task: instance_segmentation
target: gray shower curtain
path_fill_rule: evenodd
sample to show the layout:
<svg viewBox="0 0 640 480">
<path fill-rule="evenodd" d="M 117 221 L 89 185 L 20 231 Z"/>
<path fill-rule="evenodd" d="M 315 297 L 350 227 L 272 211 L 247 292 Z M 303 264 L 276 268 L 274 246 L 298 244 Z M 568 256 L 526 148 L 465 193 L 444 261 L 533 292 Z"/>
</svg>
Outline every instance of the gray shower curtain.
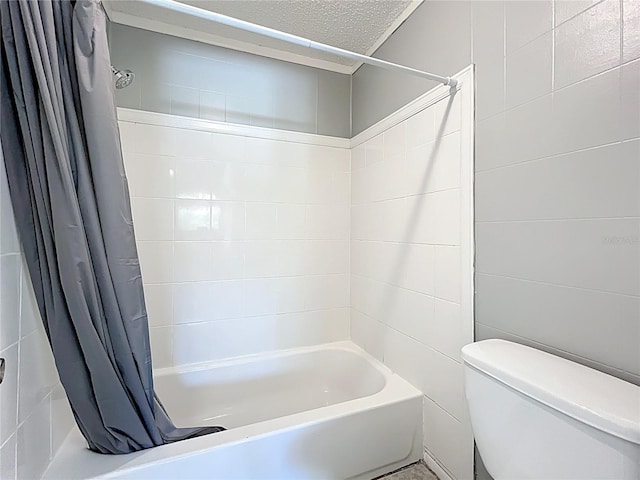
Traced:
<svg viewBox="0 0 640 480">
<path fill-rule="evenodd" d="M 0 135 L 15 215 L 37 301 L 59 373 L 77 423 L 92 450 L 103 453 L 126 453 L 190 437 L 221 431 L 222 427 L 175 428 L 154 393 L 147 318 L 127 185 L 121 153 L 107 43 L 105 14 L 98 0 L 2 1 L 0 7 L 2 33 Z"/>
</svg>

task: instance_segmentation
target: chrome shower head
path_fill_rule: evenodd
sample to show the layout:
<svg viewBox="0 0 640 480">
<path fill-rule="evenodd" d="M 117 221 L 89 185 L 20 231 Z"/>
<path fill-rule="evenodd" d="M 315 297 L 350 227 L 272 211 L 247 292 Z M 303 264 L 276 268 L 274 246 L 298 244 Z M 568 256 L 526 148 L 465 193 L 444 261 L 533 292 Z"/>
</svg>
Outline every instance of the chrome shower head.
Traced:
<svg viewBox="0 0 640 480">
<path fill-rule="evenodd" d="M 135 78 L 135 74 L 130 70 L 119 70 L 112 66 L 111 68 L 115 83 L 115 87 L 118 89 L 122 89 L 128 86 L 133 82 Z"/>
</svg>

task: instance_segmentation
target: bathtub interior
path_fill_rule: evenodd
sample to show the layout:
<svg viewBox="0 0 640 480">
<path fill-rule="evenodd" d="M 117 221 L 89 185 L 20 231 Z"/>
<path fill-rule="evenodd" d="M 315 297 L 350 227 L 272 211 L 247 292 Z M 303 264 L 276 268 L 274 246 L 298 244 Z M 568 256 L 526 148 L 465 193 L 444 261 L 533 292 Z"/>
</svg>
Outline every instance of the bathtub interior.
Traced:
<svg viewBox="0 0 640 480">
<path fill-rule="evenodd" d="M 229 429 L 373 395 L 385 387 L 385 378 L 381 371 L 355 351 L 336 346 L 329 348 L 277 352 L 261 356 L 259 361 L 253 356 L 222 362 L 179 368 L 162 369 L 155 374 L 155 389 L 169 415 L 177 426 L 193 426 L 220 425 Z"/>
</svg>

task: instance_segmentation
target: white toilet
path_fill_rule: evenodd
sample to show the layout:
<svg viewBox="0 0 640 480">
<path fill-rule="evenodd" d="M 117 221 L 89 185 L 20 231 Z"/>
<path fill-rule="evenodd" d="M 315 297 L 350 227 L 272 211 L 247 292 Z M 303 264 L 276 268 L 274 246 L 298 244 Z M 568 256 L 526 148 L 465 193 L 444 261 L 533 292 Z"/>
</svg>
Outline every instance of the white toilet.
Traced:
<svg viewBox="0 0 640 480">
<path fill-rule="evenodd" d="M 479 452 L 488 471 L 495 480 L 558 480 L 562 479 L 585 480 L 640 480 L 640 387 L 595 370 L 544 352 L 518 344 L 501 340 L 486 340 L 465 346 L 462 350 L 464 363 L 466 394 L 472 427 Z"/>
</svg>

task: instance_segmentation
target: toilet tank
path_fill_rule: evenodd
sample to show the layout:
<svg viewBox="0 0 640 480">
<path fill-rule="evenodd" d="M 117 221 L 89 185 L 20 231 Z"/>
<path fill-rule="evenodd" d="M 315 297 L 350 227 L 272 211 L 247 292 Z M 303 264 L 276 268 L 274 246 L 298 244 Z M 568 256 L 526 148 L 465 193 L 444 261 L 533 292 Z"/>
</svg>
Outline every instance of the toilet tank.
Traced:
<svg viewBox="0 0 640 480">
<path fill-rule="evenodd" d="M 488 471 L 497 480 L 529 479 L 542 480 L 572 479 L 577 480 L 640 480 L 640 387 L 587 367 L 535 349 L 503 340 L 486 340 L 465 346 L 462 350 L 465 375 L 465 389 L 471 422 L 479 452 Z"/>
</svg>

